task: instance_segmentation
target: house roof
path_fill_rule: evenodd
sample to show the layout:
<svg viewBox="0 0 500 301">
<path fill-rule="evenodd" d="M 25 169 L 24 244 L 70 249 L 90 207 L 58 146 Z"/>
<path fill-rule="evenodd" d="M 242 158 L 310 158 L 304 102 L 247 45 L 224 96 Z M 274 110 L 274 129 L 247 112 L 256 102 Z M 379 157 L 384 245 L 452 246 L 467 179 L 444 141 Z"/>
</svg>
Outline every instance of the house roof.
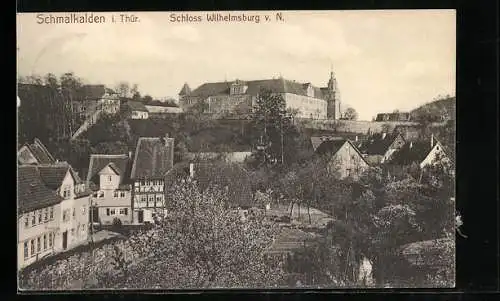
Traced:
<svg viewBox="0 0 500 301">
<path fill-rule="evenodd" d="M 345 139 L 339 138 L 341 139 L 330 140 L 326 140 L 321 143 L 316 149 L 316 153 L 321 155 L 328 154 L 336 154 L 341 147 L 346 143 L 349 142 Z"/>
<path fill-rule="evenodd" d="M 456 245 L 453 239 L 445 238 L 431 240 L 415 242 L 403 245 L 397 250 L 397 254 L 398 254 L 407 260 L 411 265 L 418 266 L 441 266 L 449 264 L 446 259 L 448 254 L 446 254 L 450 251 L 447 247 Z"/>
<path fill-rule="evenodd" d="M 31 144 L 25 144 L 25 145 L 36 159 L 38 164 L 51 164 L 56 162 L 56 161 L 42 142 L 37 138 L 35 138 L 33 143 Z M 19 158 L 18 156 L 18 160 L 22 160 Z M 25 162 L 20 162 L 23 163 Z"/>
<path fill-rule="evenodd" d="M 60 203 L 62 201 L 62 197 L 46 186 L 41 177 L 37 166 L 29 165 L 20 165 L 18 168 L 18 209 L 20 213 L 23 213 L 46 207 Z"/>
<path fill-rule="evenodd" d="M 277 79 L 255 80 L 243 82 L 248 86 L 246 94 L 257 96 L 261 89 L 267 89 L 277 93 L 289 93 L 307 96 L 307 84 L 297 82 L 290 80 L 281 78 Z M 230 82 L 224 82 L 204 83 L 189 94 L 192 96 L 205 97 L 219 95 L 229 95 L 231 85 L 238 81 L 234 81 Z M 323 98 L 324 94 L 322 89 L 317 87 L 312 86 L 314 93 L 314 97 L 319 98 Z"/>
<path fill-rule="evenodd" d="M 388 150 L 397 137 L 401 135 L 400 133 L 376 133 L 367 138 L 366 140 L 358 145 L 360 152 L 364 154 L 373 155 L 384 155 Z"/>
<path fill-rule="evenodd" d="M 438 144 L 439 144 L 445 153 L 447 153 L 446 148 L 434 137 L 434 143 L 431 148 L 430 139 L 424 139 L 416 141 L 406 143 L 399 151 L 395 152 L 394 156 L 390 163 L 398 165 L 406 165 L 414 163 L 414 162 L 419 163 L 423 161 L 429 154 L 432 149 Z"/>
<path fill-rule="evenodd" d="M 78 93 L 80 98 L 83 99 L 96 100 L 102 98 L 106 93 L 106 89 L 104 85 L 84 85 L 79 89 Z"/>
<path fill-rule="evenodd" d="M 332 153 L 336 153 L 342 146 L 346 141 L 347 140 L 341 137 L 311 137 L 311 142 L 313 145 L 314 150 L 319 154 Z"/>
<path fill-rule="evenodd" d="M 182 96 L 185 95 L 189 95 L 191 92 L 191 90 L 188 84 L 186 83 L 185 83 L 178 94 Z"/>
<path fill-rule="evenodd" d="M 41 178 L 48 188 L 55 190 L 59 189 L 59 188 L 69 170 L 72 175 L 74 179 L 73 171 L 72 173 L 70 166 L 65 164 L 58 164 L 56 165 L 39 165 L 38 168 Z"/>
<path fill-rule="evenodd" d="M 113 163 L 115 169 L 120 176 L 120 184 L 127 180 L 127 176 L 129 165 L 130 160 L 128 155 L 124 154 L 113 155 L 99 154 L 92 154 L 90 158 L 89 167 L 86 180 L 89 186 L 95 188 L 95 184 L 99 184 L 99 178 L 98 174 L 100 171 L 111 163 Z"/>
<path fill-rule="evenodd" d="M 138 140 L 134 160 L 132 167 L 131 176 L 132 179 L 148 178 L 150 179 L 155 178 L 163 179 L 167 171 L 171 169 L 173 165 L 174 147 L 174 138 L 152 137 L 140 137 Z"/>
<path fill-rule="evenodd" d="M 324 141 L 329 140 L 349 140 L 355 144 L 365 140 L 365 135 L 353 133 L 337 133 L 334 135 L 312 136 L 311 139 L 311 143 L 313 147 L 314 152 L 320 144 Z M 356 141 L 356 137 L 357 139 L 359 141 Z"/>
<path fill-rule="evenodd" d="M 369 164 L 365 159 L 358 149 L 353 143 L 346 139 L 337 139 L 335 140 L 326 140 L 321 143 L 316 150 L 316 153 L 320 155 L 324 155 L 328 154 L 335 155 L 345 143 L 349 144 L 356 152 L 365 163 L 369 165 Z"/>
<path fill-rule="evenodd" d="M 251 181 L 249 173 L 239 164 L 223 162 L 197 162 L 193 164 L 194 172 L 194 178 L 202 191 L 210 185 L 222 187 L 228 187 L 230 205 L 235 206 L 248 208 L 254 206 L 253 196 L 251 188 Z M 180 179 L 189 177 L 190 173 L 190 164 L 186 162 L 176 164 L 165 176 L 166 187 L 172 187 L 174 183 Z"/>
<path fill-rule="evenodd" d="M 315 240 L 319 235 L 307 232 L 298 229 L 288 228 L 283 228 L 281 232 L 266 253 L 270 254 L 277 253 L 279 254 L 284 253 L 290 253 L 299 250 L 305 247 L 304 243 L 310 242 Z"/>
<path fill-rule="evenodd" d="M 144 104 L 144 103 L 137 101 L 129 101 L 128 100 L 127 105 L 132 111 L 136 111 L 149 112 Z"/>
<path fill-rule="evenodd" d="M 393 158 L 390 163 L 400 165 L 407 165 L 415 162 L 419 163 L 424 160 L 431 150 L 430 142 L 426 141 L 416 141 L 407 143 L 398 151 L 394 153 Z"/>
</svg>

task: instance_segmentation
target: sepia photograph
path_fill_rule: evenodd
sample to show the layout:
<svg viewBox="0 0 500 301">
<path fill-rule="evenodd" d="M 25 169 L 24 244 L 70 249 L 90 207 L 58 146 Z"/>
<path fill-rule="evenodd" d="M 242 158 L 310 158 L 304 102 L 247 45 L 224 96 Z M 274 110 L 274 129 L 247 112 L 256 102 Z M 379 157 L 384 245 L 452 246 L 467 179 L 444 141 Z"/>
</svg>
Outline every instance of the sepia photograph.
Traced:
<svg viewBox="0 0 500 301">
<path fill-rule="evenodd" d="M 17 261 L 18 292 L 77 290 L 139 290 L 421 288 L 455 288 L 455 238 L 463 221 L 455 209 L 456 83 L 456 10 L 341 10 L 337 11 L 242 11 L 17 13 Z"/>
</svg>

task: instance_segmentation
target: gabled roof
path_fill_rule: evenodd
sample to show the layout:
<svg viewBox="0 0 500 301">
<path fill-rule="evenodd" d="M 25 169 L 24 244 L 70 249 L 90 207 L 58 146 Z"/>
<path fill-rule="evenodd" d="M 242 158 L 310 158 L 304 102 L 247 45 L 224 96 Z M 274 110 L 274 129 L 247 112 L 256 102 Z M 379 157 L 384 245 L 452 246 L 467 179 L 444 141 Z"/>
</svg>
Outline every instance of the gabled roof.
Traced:
<svg viewBox="0 0 500 301">
<path fill-rule="evenodd" d="M 138 140 L 133 164 L 131 172 L 131 179 L 136 179 L 147 178 L 152 179 L 156 178 L 163 179 L 167 171 L 171 169 L 173 165 L 174 147 L 174 138 L 152 137 L 140 137 Z"/>
<path fill-rule="evenodd" d="M 186 83 L 185 83 L 178 94 L 181 96 L 186 95 L 190 95 L 191 91 L 191 90 L 188 84 Z"/>
<path fill-rule="evenodd" d="M 53 165 L 39 165 L 38 167 L 40 175 L 47 187 L 51 189 L 56 190 L 60 188 L 65 177 L 68 172 L 69 171 L 74 179 L 75 179 L 74 175 L 69 165 L 65 164 L 57 164 Z"/>
<path fill-rule="evenodd" d="M 316 150 L 316 154 L 321 155 L 325 155 L 329 154 L 334 155 L 340 150 L 343 145 L 347 143 L 359 156 L 368 166 L 369 164 L 364 157 L 360 152 L 356 146 L 350 141 L 346 139 L 338 139 L 336 140 L 326 140 L 321 143 Z"/>
<path fill-rule="evenodd" d="M 259 94 L 261 89 L 268 89 L 275 93 L 289 93 L 307 96 L 307 86 L 303 83 L 293 81 L 280 78 L 278 79 L 256 80 L 244 82 L 248 86 L 246 93 L 250 95 L 255 96 Z M 190 95 L 192 96 L 205 97 L 219 95 L 229 95 L 231 85 L 237 82 L 235 81 L 231 82 L 223 82 L 207 83 L 203 84 L 194 90 Z M 314 93 L 314 97 L 319 98 L 323 98 L 324 96 L 323 90 L 317 87 L 312 86 Z"/>
<path fill-rule="evenodd" d="M 388 151 L 390 147 L 398 136 L 402 137 L 400 133 L 395 132 L 393 133 L 378 133 L 374 134 L 369 137 L 362 143 L 358 145 L 360 153 L 371 155 L 384 155 Z"/>
<path fill-rule="evenodd" d="M 127 105 L 132 111 L 135 111 L 148 112 L 147 108 L 145 107 L 144 103 L 137 101 L 129 101 L 128 100 Z"/>
<path fill-rule="evenodd" d="M 121 172 L 119 168 L 112 162 L 107 165 L 97 173 L 99 174 L 103 173 L 102 172 L 105 168 L 105 167 L 109 167 L 116 175 L 120 175 Z"/>
<path fill-rule="evenodd" d="M 430 141 L 426 140 L 421 140 L 417 141 L 411 142 L 405 144 L 399 151 L 395 152 L 392 159 L 389 163 L 400 165 L 406 165 L 414 163 L 419 163 L 423 161 L 428 155 L 432 149 L 438 143 L 437 140 L 432 148 L 430 144 Z"/>
<path fill-rule="evenodd" d="M 350 140 L 353 144 L 357 144 L 360 143 L 366 139 L 365 135 L 353 133 L 335 133 L 334 135 L 312 136 L 311 139 L 311 143 L 313 147 L 314 152 L 320 144 L 324 141 L 329 140 Z M 356 141 L 356 137 L 357 139 L 359 141 Z"/>
<path fill-rule="evenodd" d="M 98 185 L 100 180 L 98 174 L 100 171 L 111 163 L 112 163 L 117 172 L 120 176 L 120 184 L 121 184 L 128 179 L 127 174 L 130 160 L 128 155 L 124 154 L 113 155 L 99 154 L 92 154 L 90 158 L 89 167 L 86 180 L 89 186 L 92 186 L 92 183 Z"/>
<path fill-rule="evenodd" d="M 346 143 L 348 143 L 349 142 L 345 139 L 337 139 L 333 140 L 326 140 L 321 143 L 316 149 L 316 153 L 320 155 L 331 154 L 336 154 L 341 147 Z"/>
<path fill-rule="evenodd" d="M 80 88 L 78 92 L 80 99 L 97 100 L 102 98 L 106 93 L 106 89 L 104 85 L 85 85 Z"/>
<path fill-rule="evenodd" d="M 56 162 L 56 161 L 42 142 L 37 138 L 35 138 L 33 143 L 31 144 L 25 144 L 26 147 L 37 161 L 36 163 L 39 164 L 51 164 Z M 22 164 L 26 163 L 28 162 L 23 162 L 23 158 L 20 156 L 21 152 L 18 152 L 18 160 Z M 22 150 L 21 148 L 20 151 Z"/>
<path fill-rule="evenodd" d="M 18 209 L 19 213 L 23 213 L 39 209 L 57 204 L 62 201 L 62 197 L 52 190 L 47 187 L 43 181 L 38 170 L 37 166 L 29 165 L 22 165 L 18 167 Z"/>
<path fill-rule="evenodd" d="M 193 164 L 194 172 L 194 177 L 200 189 L 204 190 L 210 185 L 215 185 L 223 188 L 228 187 L 230 205 L 234 207 L 250 207 L 254 206 L 253 196 L 251 188 L 251 181 L 249 173 L 239 164 L 223 162 L 197 162 Z M 176 164 L 165 176 L 165 181 L 166 187 L 171 187 L 180 179 L 184 179 L 190 176 L 190 164 L 185 162 Z"/>
</svg>

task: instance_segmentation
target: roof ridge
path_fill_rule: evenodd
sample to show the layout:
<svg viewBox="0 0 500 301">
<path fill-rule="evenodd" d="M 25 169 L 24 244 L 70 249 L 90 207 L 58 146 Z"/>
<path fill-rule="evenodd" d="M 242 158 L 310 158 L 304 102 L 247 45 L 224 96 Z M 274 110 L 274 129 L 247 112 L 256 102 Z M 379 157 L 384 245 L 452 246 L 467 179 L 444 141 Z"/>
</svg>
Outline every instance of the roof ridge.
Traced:
<svg viewBox="0 0 500 301">
<path fill-rule="evenodd" d="M 130 178 L 133 179 L 135 178 L 135 174 L 136 170 L 138 156 L 141 142 L 144 137 L 139 137 L 139 139 L 138 139 L 134 155 L 134 159 L 132 163 L 132 166 L 130 174 Z"/>
<path fill-rule="evenodd" d="M 110 158 L 114 157 L 119 158 L 124 157 L 128 157 L 128 155 L 126 154 L 91 154 L 91 157 L 106 157 Z"/>
</svg>

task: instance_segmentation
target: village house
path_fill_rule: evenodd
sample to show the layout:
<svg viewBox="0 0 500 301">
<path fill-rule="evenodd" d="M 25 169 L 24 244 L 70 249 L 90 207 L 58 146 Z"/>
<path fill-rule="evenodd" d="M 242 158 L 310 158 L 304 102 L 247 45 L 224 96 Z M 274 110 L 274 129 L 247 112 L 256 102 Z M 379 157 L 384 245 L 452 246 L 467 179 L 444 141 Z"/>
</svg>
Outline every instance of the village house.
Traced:
<svg viewBox="0 0 500 301">
<path fill-rule="evenodd" d="M 67 162 L 60 162 L 55 164 L 50 164 L 38 165 L 37 167 L 42 180 L 48 188 L 60 195 L 63 199 L 60 204 L 61 216 L 60 214 L 59 229 L 56 239 L 60 241 L 62 250 L 70 249 L 87 241 L 89 236 L 88 226 L 89 224 L 90 190 Z"/>
<path fill-rule="evenodd" d="M 129 178 L 130 154 L 116 155 L 92 154 L 90 158 L 89 167 L 86 180 L 92 191 L 91 201 L 92 209 L 90 216 L 92 222 L 98 223 L 102 225 L 110 225 L 114 223 L 129 224 L 133 223 L 132 207 L 131 187 Z"/>
<path fill-rule="evenodd" d="M 115 114 L 119 112 L 120 108 L 120 101 L 118 96 L 116 92 L 111 89 L 107 88 L 103 85 L 84 85 L 79 89 L 77 98 L 73 102 L 73 111 L 78 114 L 85 119 L 89 117 L 97 110 L 105 112 L 109 114 Z"/>
<path fill-rule="evenodd" d="M 377 114 L 375 121 L 380 122 L 388 121 L 397 122 L 401 122 L 410 121 L 411 119 L 411 114 L 407 112 L 395 112 L 391 113 L 381 113 Z"/>
<path fill-rule="evenodd" d="M 155 100 L 143 103 L 151 116 L 158 116 L 172 114 L 179 114 L 183 112 L 182 108 L 178 107 L 176 99 L 168 98 L 167 99 L 161 100 Z M 186 92 L 189 93 L 190 91 Z"/>
<path fill-rule="evenodd" d="M 219 82 L 205 83 L 192 91 L 186 83 L 179 93 L 179 99 L 180 107 L 186 110 L 200 101 L 206 104 L 205 113 L 220 115 L 221 117 L 234 116 L 245 116 L 251 113 L 255 104 L 261 89 L 266 89 L 275 94 L 282 96 L 286 104 L 286 108 L 292 110 L 297 111 L 297 117 L 301 118 L 316 119 L 340 119 L 340 92 L 338 88 L 337 81 L 333 71 L 332 70 L 328 83 L 326 87 L 317 87 L 309 83 L 302 83 L 282 78 L 263 80 L 242 81 L 237 79 L 231 82 Z"/>
<path fill-rule="evenodd" d="M 35 138 L 33 143 L 27 143 L 22 146 L 18 151 L 17 155 L 19 164 L 52 164 L 56 162 L 56 161 L 51 154 L 47 149 L 43 143 L 37 138 Z"/>
<path fill-rule="evenodd" d="M 383 132 L 373 134 L 360 143 L 356 144 L 356 146 L 363 155 L 368 163 L 375 165 L 378 164 L 382 164 L 390 160 L 392 156 L 397 150 L 402 148 L 405 144 L 405 140 L 400 132 L 396 132 L 390 133 Z"/>
<path fill-rule="evenodd" d="M 120 111 L 120 100 L 116 92 L 102 85 L 85 85 L 79 89 L 76 99 L 75 98 L 72 102 L 74 114 L 80 118 L 81 122 L 79 127 L 73 134 L 71 138 L 73 140 L 77 139 L 82 134 L 95 124 L 101 118 L 103 114 L 112 115 L 118 114 Z"/>
<path fill-rule="evenodd" d="M 18 168 L 18 192 L 17 196 L 18 224 L 18 269 L 21 269 L 47 256 L 51 255 L 60 250 L 61 246 L 59 231 L 59 227 L 61 219 L 61 203 L 63 199 L 59 194 L 44 185 L 37 166 L 32 165 L 20 165 Z"/>
<path fill-rule="evenodd" d="M 133 162 L 131 173 L 131 180 L 133 184 L 133 190 L 132 194 L 133 204 L 133 220 L 140 224 L 147 222 L 152 222 L 154 217 L 160 217 L 166 215 L 165 192 L 165 174 L 173 167 L 174 151 L 174 138 L 164 137 L 140 137 L 138 140 Z"/>
<path fill-rule="evenodd" d="M 356 147 L 348 140 L 340 138 L 335 140 L 327 140 L 322 142 L 316 150 L 316 154 L 323 157 L 327 160 L 327 167 L 329 171 L 334 173 L 341 179 L 348 177 L 356 179 L 366 170 L 370 167 L 368 163 Z"/>
<path fill-rule="evenodd" d="M 390 164 L 403 166 L 414 165 L 418 165 L 419 169 L 439 163 L 444 163 L 443 166 L 448 166 L 452 169 L 450 172 L 454 173 L 453 167 L 454 165 L 454 158 L 450 158 L 446 149 L 432 134 L 429 139 L 407 142 L 399 151 L 395 153 L 393 158 L 390 162 Z"/>
<path fill-rule="evenodd" d="M 130 111 L 130 118 L 133 119 L 147 119 L 149 118 L 149 114 L 148 110 L 144 104 L 142 102 L 138 101 L 128 101 L 126 104 L 128 107 Z"/>
<path fill-rule="evenodd" d="M 185 159 L 188 161 L 221 161 L 219 160 L 225 161 L 229 163 L 243 163 L 248 158 L 252 155 L 251 149 L 247 151 L 237 151 L 219 152 L 215 151 L 211 152 L 210 151 L 204 152 L 189 152 L 185 154 Z"/>
</svg>

